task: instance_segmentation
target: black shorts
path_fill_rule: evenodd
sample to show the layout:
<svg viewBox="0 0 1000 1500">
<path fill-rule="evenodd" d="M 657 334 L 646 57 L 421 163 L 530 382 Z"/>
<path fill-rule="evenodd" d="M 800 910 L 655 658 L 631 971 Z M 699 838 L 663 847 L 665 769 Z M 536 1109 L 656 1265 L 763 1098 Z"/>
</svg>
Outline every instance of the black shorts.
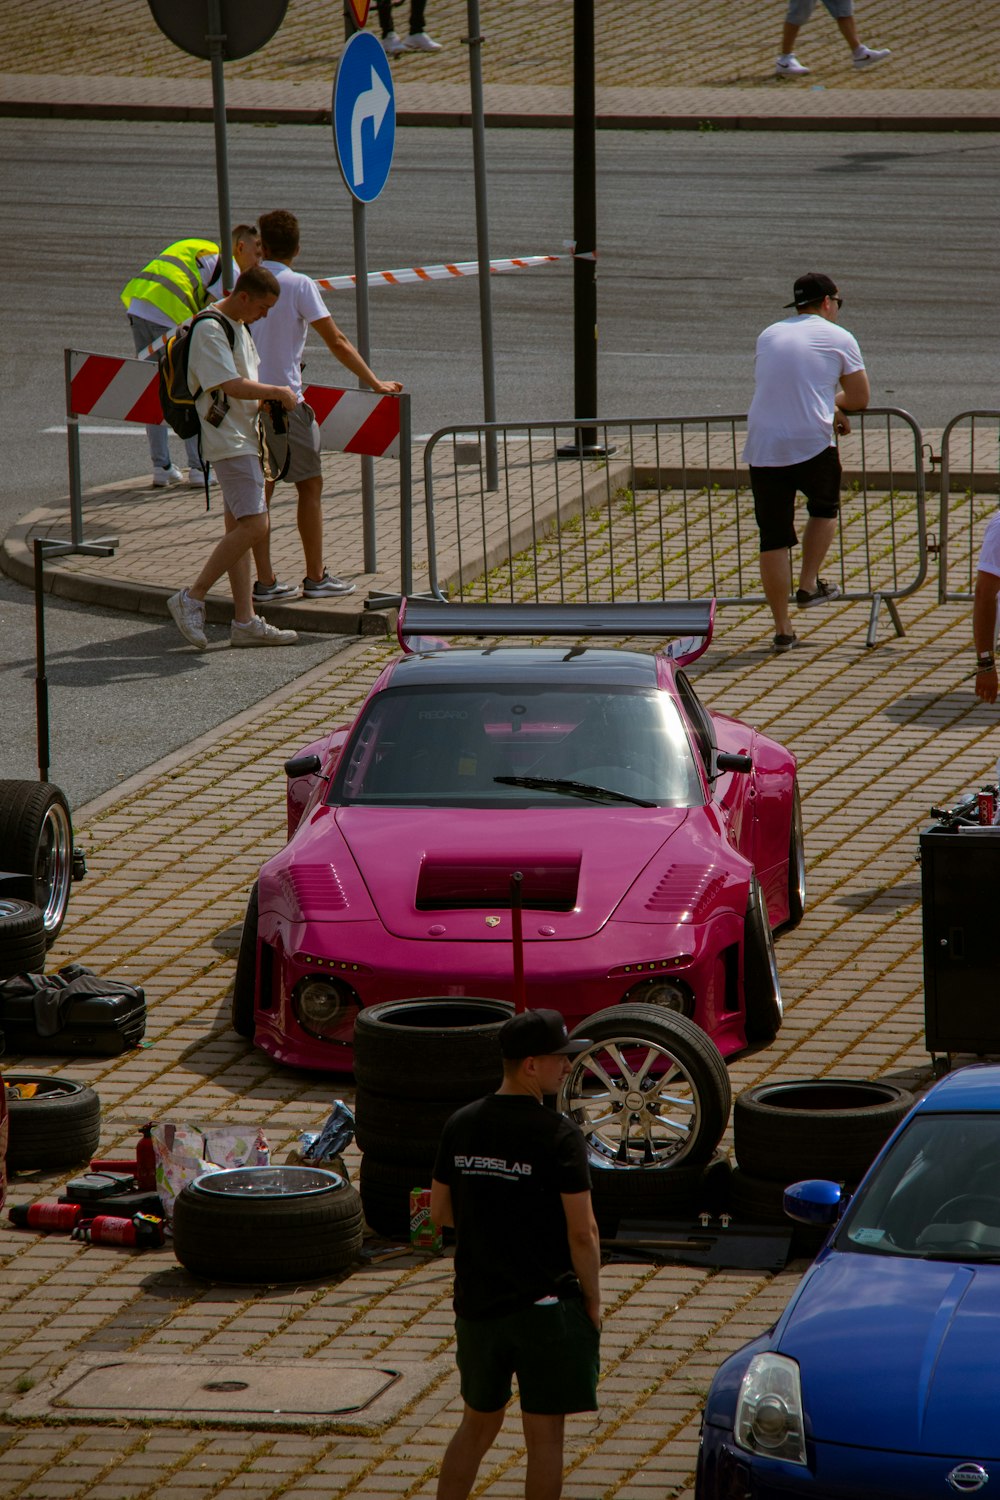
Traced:
<svg viewBox="0 0 1000 1500">
<path fill-rule="evenodd" d="M 599 1369 L 599 1334 L 580 1300 L 563 1300 L 534 1305 L 504 1315 L 471 1320 L 456 1316 L 457 1357 L 463 1399 L 470 1408 L 481 1413 L 500 1411 L 512 1397 L 512 1377 L 516 1373 L 521 1411 L 539 1415 L 560 1415 L 597 1409 L 597 1384 Z"/>
<path fill-rule="evenodd" d="M 839 515 L 840 499 L 841 465 L 837 448 L 831 445 L 813 458 L 793 465 L 773 467 L 749 466 L 756 519 L 760 533 L 760 552 L 788 549 L 797 543 L 794 521 L 795 499 L 798 490 L 806 496 L 808 515 L 818 519 L 834 519 Z"/>
</svg>

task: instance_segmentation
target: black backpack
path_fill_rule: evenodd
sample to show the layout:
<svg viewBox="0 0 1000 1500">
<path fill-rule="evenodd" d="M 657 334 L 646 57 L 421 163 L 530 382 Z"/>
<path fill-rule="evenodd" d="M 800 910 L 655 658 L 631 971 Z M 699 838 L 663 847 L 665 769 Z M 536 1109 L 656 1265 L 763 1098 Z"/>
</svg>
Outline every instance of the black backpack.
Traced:
<svg viewBox="0 0 1000 1500">
<path fill-rule="evenodd" d="M 170 335 L 158 358 L 159 379 L 158 390 L 163 418 L 175 433 L 185 440 L 200 434 L 201 425 L 194 398 L 200 393 L 200 387 L 192 391 L 189 384 L 188 368 L 191 340 L 196 324 L 203 319 L 210 319 L 221 324 L 225 330 L 232 350 L 235 345 L 235 331 L 225 317 L 209 309 L 197 315 L 188 326 Z"/>
</svg>

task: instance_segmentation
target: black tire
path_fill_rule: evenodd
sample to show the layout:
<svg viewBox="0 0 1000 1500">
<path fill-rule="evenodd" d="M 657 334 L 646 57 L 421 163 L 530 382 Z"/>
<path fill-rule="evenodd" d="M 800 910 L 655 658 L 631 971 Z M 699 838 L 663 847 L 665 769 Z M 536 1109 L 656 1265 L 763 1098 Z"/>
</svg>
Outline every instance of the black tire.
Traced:
<svg viewBox="0 0 1000 1500">
<path fill-rule="evenodd" d="M 58 787 L 46 782 L 0 779 L 0 847 L 4 869 L 25 874 L 25 887 L 19 894 L 42 910 L 47 945 L 53 944 L 65 920 L 73 876 L 73 835 L 71 815 L 66 797 Z"/>
<path fill-rule="evenodd" d="M 783 1198 L 785 1187 L 792 1183 L 779 1183 L 754 1176 L 737 1167 L 731 1172 L 730 1187 L 730 1206 L 736 1231 L 745 1225 L 772 1226 L 791 1231 L 790 1254 L 796 1257 L 815 1256 L 830 1232 L 829 1227 L 805 1225 L 792 1220 L 784 1211 Z"/>
<path fill-rule="evenodd" d="M 408 1241 L 410 1232 L 410 1192 L 416 1188 L 425 1189 L 431 1187 L 431 1166 L 423 1172 L 418 1168 L 380 1160 L 369 1156 L 363 1156 L 359 1176 L 359 1188 L 365 1219 L 370 1229 L 377 1235 L 394 1240 Z"/>
<path fill-rule="evenodd" d="M 7 1157 L 7 1169 L 18 1170 L 73 1166 L 86 1162 L 96 1154 L 100 1138 L 100 1099 L 92 1088 L 67 1078 L 18 1073 L 4 1073 L 4 1082 L 8 1087 L 9 1135 Z M 10 1088 L 28 1084 L 37 1085 L 38 1091 L 33 1098 L 19 1099 L 11 1095 Z"/>
<path fill-rule="evenodd" d="M 762 1045 L 774 1040 L 781 1026 L 783 1010 L 777 963 L 766 903 L 759 881 L 754 875 L 751 880 L 744 930 L 744 987 L 745 1027 L 747 1042 L 752 1045 Z"/>
<path fill-rule="evenodd" d="M 785 1185 L 794 1181 L 820 1177 L 858 1183 L 887 1137 L 914 1104 L 914 1094 L 889 1082 L 842 1078 L 823 1078 L 785 1081 L 755 1086 L 738 1095 L 734 1108 L 734 1146 L 738 1167 L 756 1177 Z"/>
<path fill-rule="evenodd" d="M 800 923 L 804 914 L 806 895 L 806 879 L 803 823 L 799 788 L 797 778 L 793 785 L 793 806 L 790 836 L 788 875 L 788 917 L 779 930 L 783 933 L 795 929 Z"/>
<path fill-rule="evenodd" d="M 721 1188 L 718 1175 L 720 1171 L 728 1175 L 728 1160 L 723 1153 L 717 1152 L 708 1165 L 668 1166 L 642 1171 L 621 1172 L 608 1167 L 591 1164 L 592 1200 L 595 1216 L 603 1235 L 613 1234 L 620 1220 L 691 1220 L 702 1211 L 720 1212 L 720 1193 L 729 1191 Z"/>
<path fill-rule="evenodd" d="M 594 1046 L 572 1060 L 571 1070 L 560 1094 L 560 1108 L 579 1124 L 587 1140 L 591 1163 L 627 1175 L 680 1165 L 701 1166 L 713 1155 L 728 1122 L 732 1094 L 725 1063 L 711 1039 L 691 1019 L 650 1006 L 622 1004 L 595 1014 L 575 1028 L 571 1036 L 592 1039 Z M 636 1076 L 646 1080 L 631 1085 L 629 1053 L 637 1048 Z M 646 1065 L 645 1058 L 651 1048 L 660 1054 L 658 1061 Z M 604 1080 L 610 1076 L 616 1085 L 611 1098 Z M 617 1043 L 614 1055 L 607 1050 L 609 1043 Z M 620 1122 L 630 1122 L 626 1136 Z"/>
<path fill-rule="evenodd" d="M 359 1194 L 336 1174 L 313 1168 L 280 1166 L 237 1169 L 199 1179 L 182 1189 L 174 1204 L 173 1245 L 178 1261 L 192 1274 L 216 1281 L 247 1283 L 284 1283 L 320 1279 L 342 1270 L 358 1259 L 364 1234 Z"/>
<path fill-rule="evenodd" d="M 355 1138 L 361 1153 L 372 1155 L 380 1160 L 418 1167 L 433 1165 L 442 1130 L 446 1122 L 460 1105 L 453 1101 L 400 1100 L 391 1096 L 379 1095 L 359 1087 L 356 1091 L 355 1106 Z"/>
<path fill-rule="evenodd" d="M 356 1021 L 354 1036 L 354 1069 L 356 1084 L 371 1091 L 401 1098 L 464 1102 L 495 1092 L 503 1077 L 498 1037 L 501 1027 L 514 1013 L 510 1002 L 478 997 L 429 997 L 384 1002 L 361 1010 Z"/>
<path fill-rule="evenodd" d="M 0 893 L 0 980 L 21 973 L 40 973 L 44 971 L 47 943 L 42 910 L 30 901 Z"/>
<path fill-rule="evenodd" d="M 249 897 L 239 949 L 231 1003 L 231 1025 L 238 1035 L 252 1041 L 255 1033 L 255 1005 L 258 915 L 258 886 L 255 882 Z"/>
</svg>

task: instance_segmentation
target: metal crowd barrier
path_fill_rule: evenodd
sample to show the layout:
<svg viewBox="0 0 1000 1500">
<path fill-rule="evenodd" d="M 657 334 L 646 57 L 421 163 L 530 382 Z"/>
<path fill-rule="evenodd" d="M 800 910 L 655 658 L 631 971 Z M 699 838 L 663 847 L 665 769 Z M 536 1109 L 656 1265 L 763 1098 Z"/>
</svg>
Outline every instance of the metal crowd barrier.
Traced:
<svg viewBox="0 0 1000 1500">
<path fill-rule="evenodd" d="M 985 525 L 1000 503 L 1000 410 L 976 410 L 961 413 L 951 420 L 942 432 L 940 463 L 940 500 L 938 548 L 939 570 L 938 599 L 940 603 L 967 600 L 973 596 L 976 559 Z"/>
<path fill-rule="evenodd" d="M 485 424 L 439 429 L 425 444 L 424 462 L 429 588 L 434 597 L 467 600 L 585 602 L 714 596 L 720 605 L 763 605 L 758 566 L 759 545 L 747 470 L 740 461 L 746 417 L 730 415 Z M 875 408 L 851 418 L 853 432 L 839 443 L 845 478 L 838 540 L 823 570 L 838 580 L 845 600 L 871 601 L 868 644 L 874 644 L 880 605 L 885 602 L 897 634 L 904 633 L 895 602 L 917 591 L 927 576 L 923 435 L 913 417 L 898 408 Z M 499 481 L 497 490 L 487 489 L 486 438 L 495 434 Z"/>
</svg>

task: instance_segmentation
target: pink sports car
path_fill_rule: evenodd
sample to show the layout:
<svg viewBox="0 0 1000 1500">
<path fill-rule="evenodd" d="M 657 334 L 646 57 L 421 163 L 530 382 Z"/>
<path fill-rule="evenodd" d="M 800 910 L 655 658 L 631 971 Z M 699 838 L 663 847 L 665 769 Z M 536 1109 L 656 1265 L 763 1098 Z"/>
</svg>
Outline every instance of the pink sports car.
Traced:
<svg viewBox="0 0 1000 1500">
<path fill-rule="evenodd" d="M 383 670 L 352 725 L 335 729 L 288 763 L 288 843 L 264 864 L 249 901 L 233 999 L 234 1028 L 276 1059 L 296 1067 L 349 1072 L 358 1009 L 391 999 L 426 996 L 515 998 L 514 917 L 523 931 L 523 994 L 528 1005 L 558 1007 L 571 1027 L 599 1010 L 637 1001 L 691 1017 L 727 1056 L 773 1039 L 782 1018 L 772 932 L 798 924 L 804 906 L 804 858 L 795 759 L 788 750 L 740 721 L 705 709 L 683 670 L 711 641 L 715 601 L 600 605 L 456 605 L 408 601 L 399 614 L 403 655 Z M 662 654 L 577 643 L 611 635 L 671 641 Z M 531 638 L 569 637 L 571 645 L 527 645 Z M 479 636 L 473 645 L 449 649 L 444 638 Z"/>
</svg>

